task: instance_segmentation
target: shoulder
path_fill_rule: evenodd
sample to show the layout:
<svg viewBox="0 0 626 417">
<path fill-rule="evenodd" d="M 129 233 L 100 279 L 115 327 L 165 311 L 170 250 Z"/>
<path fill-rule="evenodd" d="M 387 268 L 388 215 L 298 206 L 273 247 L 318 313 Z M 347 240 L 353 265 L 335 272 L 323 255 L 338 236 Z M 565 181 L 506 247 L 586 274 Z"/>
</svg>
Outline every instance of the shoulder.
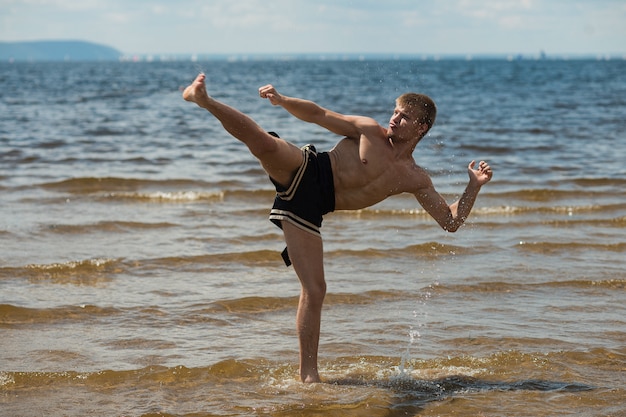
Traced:
<svg viewBox="0 0 626 417">
<path fill-rule="evenodd" d="M 383 139 L 387 142 L 387 130 L 382 127 L 377 121 L 372 118 L 363 116 L 358 116 L 355 120 L 355 125 L 360 134 L 372 139 Z"/>
<path fill-rule="evenodd" d="M 340 115 L 341 119 L 346 125 L 351 127 L 350 129 L 346 129 L 341 133 L 345 136 L 351 139 L 362 139 L 363 136 L 371 140 L 375 139 L 386 138 L 386 131 L 383 127 L 379 125 L 377 121 L 372 118 L 366 116 L 352 115 Z"/>
<path fill-rule="evenodd" d="M 360 129 L 365 129 L 377 127 L 378 128 L 382 127 L 372 118 L 367 116 L 355 115 L 347 115 L 328 111 L 329 113 L 342 120 L 345 122 L 347 122 Z"/>
<path fill-rule="evenodd" d="M 365 130 L 373 130 L 379 132 L 384 131 L 384 130 L 377 121 L 370 117 L 362 116 L 355 116 L 355 123 L 360 129 Z"/>
<path fill-rule="evenodd" d="M 357 139 L 364 134 L 367 136 L 372 135 L 375 129 L 382 129 L 375 120 L 369 117 L 356 115 L 346 115 L 328 110 L 326 110 L 324 116 L 315 121 L 313 121 L 321 126 L 326 128 L 332 132 L 353 139 Z"/>
</svg>

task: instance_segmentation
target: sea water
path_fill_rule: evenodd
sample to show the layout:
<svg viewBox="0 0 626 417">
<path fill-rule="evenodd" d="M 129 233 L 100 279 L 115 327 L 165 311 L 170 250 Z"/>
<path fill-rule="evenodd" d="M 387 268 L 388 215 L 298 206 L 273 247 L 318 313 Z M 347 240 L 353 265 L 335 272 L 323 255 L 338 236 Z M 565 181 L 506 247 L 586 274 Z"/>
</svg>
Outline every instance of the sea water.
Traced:
<svg viewBox="0 0 626 417">
<path fill-rule="evenodd" d="M 431 61 L 300 61 L 125 63 L 29 63 L 0 65 L 0 410 L 7 416 L 163 415 L 382 416 L 410 415 L 505 416 L 626 416 L 626 268 L 624 264 L 626 215 L 626 61 L 559 61 L 451 60 Z M 483 188 L 468 223 L 455 234 L 443 232 L 410 195 L 396 196 L 366 210 L 328 214 L 323 226 L 328 293 L 323 310 L 319 369 L 325 384 L 305 385 L 297 381 L 298 346 L 294 320 L 300 286 L 294 273 L 279 257 L 284 245 L 279 229 L 266 220 L 275 192 L 258 162 L 205 111 L 181 99 L 181 91 L 201 70 L 206 73 L 209 93 L 251 115 L 261 126 L 300 146 L 311 142 L 320 150 L 328 150 L 341 138 L 296 119 L 258 96 L 257 87 L 271 82 L 284 94 L 310 99 L 340 113 L 370 115 L 385 127 L 397 96 L 407 91 L 425 92 L 437 102 L 439 112 L 435 126 L 416 148 L 414 159 L 431 174 L 435 187 L 451 204 L 467 185 L 466 167 L 471 160 L 487 160 L 494 169 L 494 180 Z"/>
</svg>

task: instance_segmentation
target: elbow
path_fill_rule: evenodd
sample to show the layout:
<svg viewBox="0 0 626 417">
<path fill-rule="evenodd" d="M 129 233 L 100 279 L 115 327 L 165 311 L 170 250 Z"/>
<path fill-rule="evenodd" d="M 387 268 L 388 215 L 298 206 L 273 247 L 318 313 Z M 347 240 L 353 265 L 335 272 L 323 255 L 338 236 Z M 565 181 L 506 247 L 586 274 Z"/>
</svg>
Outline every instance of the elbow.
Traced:
<svg viewBox="0 0 626 417">
<path fill-rule="evenodd" d="M 461 223 L 453 221 L 452 222 L 448 222 L 443 224 L 441 224 L 442 229 L 450 233 L 454 233 L 461 227 L 462 223 Z"/>
<path fill-rule="evenodd" d="M 455 217 L 448 218 L 447 220 L 441 223 L 441 226 L 446 232 L 453 233 L 459 230 L 463 224 L 464 224 L 467 217 L 459 217 L 455 216 Z"/>
</svg>

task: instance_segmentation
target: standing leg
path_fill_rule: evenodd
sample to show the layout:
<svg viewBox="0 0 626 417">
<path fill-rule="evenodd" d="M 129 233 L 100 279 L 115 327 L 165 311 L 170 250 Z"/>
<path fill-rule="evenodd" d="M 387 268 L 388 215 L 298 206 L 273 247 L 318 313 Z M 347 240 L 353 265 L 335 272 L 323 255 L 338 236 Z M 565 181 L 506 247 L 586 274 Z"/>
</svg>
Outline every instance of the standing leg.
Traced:
<svg viewBox="0 0 626 417">
<path fill-rule="evenodd" d="M 275 181 L 284 186 L 288 186 L 295 172 L 302 162 L 302 151 L 294 145 L 279 138 L 274 137 L 265 131 L 252 119 L 238 110 L 214 99 L 207 94 L 205 83 L 205 75 L 201 74 L 183 91 L 183 98 L 187 101 L 193 102 L 213 114 L 222 124 L 226 131 L 246 145 L 253 155 L 257 157 L 265 170 Z"/>
<path fill-rule="evenodd" d="M 300 375 L 302 382 L 320 382 L 317 360 L 320 332 L 322 306 L 326 291 L 323 263 L 323 250 L 322 239 L 283 220 L 282 225 L 291 261 L 301 283 L 301 291 L 296 320 L 296 324 L 300 347 Z"/>
</svg>

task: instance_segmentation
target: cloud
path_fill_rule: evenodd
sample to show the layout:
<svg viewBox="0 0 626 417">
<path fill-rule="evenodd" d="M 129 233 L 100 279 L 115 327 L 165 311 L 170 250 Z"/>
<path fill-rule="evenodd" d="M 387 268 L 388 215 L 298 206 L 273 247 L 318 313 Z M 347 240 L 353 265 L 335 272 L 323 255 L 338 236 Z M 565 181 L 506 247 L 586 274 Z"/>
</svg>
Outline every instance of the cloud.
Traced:
<svg viewBox="0 0 626 417">
<path fill-rule="evenodd" d="M 34 11 L 42 9 L 65 11 L 72 11 L 95 10 L 99 9 L 101 10 L 106 7 L 106 1 L 100 0 L 83 0 L 79 1 L 65 0 L 2 0 L 0 3 L 0 7 L 5 8 L 5 7 L 18 6 Z"/>
<path fill-rule="evenodd" d="M 546 47 L 555 52 L 582 53 L 626 52 L 626 4 L 621 0 L 446 0 L 419 2 L 412 0 L 236 0 L 180 0 L 176 2 L 160 0 L 0 0 L 0 40 L 83 39 L 110 45 L 128 53 L 174 53 L 327 52 L 448 53 L 500 53 L 535 52 Z"/>
</svg>

